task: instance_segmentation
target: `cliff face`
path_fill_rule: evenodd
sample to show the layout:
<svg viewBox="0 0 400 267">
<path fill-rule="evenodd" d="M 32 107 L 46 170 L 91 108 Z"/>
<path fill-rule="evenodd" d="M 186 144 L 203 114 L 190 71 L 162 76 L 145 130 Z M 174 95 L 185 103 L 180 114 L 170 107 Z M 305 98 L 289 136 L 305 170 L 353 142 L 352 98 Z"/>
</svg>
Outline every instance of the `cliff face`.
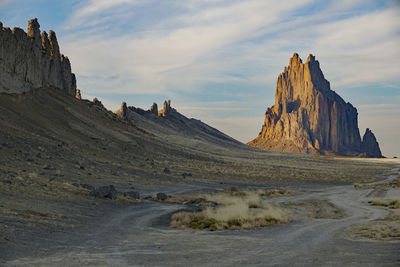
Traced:
<svg viewBox="0 0 400 267">
<path fill-rule="evenodd" d="M 11 28 L 4 28 L 0 21 L 0 93 L 20 93 L 28 91 L 32 89 L 47 86 L 53 86 L 64 90 L 72 96 L 76 96 L 76 81 L 75 76 L 71 71 L 71 67 L 69 59 L 60 53 L 56 35 L 51 29 L 48 34 L 44 31 L 40 33 L 40 26 L 36 18 L 28 21 L 27 34 L 20 28 L 9 29 Z"/>
<path fill-rule="evenodd" d="M 361 150 L 362 156 L 369 157 L 377 158 L 381 158 L 384 156 L 382 156 L 380 148 L 375 136 L 370 129 L 367 128 L 362 141 L 361 146 Z"/>
<path fill-rule="evenodd" d="M 318 62 L 311 54 L 304 65 L 296 52 L 290 60 L 289 66 L 284 68 L 284 72 L 278 76 L 275 100 L 275 105 L 267 109 L 264 123 L 258 137 L 247 144 L 260 148 L 270 150 L 293 152 L 309 152 L 313 153 L 347 155 L 359 155 L 361 142 L 358 126 L 358 112 L 350 103 L 346 103 L 340 96 L 330 89 L 330 84 L 324 77 Z"/>
</svg>

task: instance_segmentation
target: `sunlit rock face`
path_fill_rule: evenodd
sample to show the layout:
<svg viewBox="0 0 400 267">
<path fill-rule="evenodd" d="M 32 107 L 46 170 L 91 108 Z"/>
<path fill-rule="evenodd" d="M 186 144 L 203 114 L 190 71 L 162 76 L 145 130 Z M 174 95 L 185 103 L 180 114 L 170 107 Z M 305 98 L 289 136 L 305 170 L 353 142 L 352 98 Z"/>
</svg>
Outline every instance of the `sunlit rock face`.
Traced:
<svg viewBox="0 0 400 267">
<path fill-rule="evenodd" d="M 312 54 L 304 64 L 296 52 L 290 60 L 289 64 L 278 77 L 275 98 L 275 105 L 267 109 L 264 123 L 258 136 L 247 144 L 254 147 L 269 150 L 292 152 L 343 155 L 360 155 L 361 149 L 361 140 L 358 125 L 358 116 L 357 109 L 350 104 L 345 102 L 338 94 L 331 90 L 329 81 L 325 79 L 318 62 Z"/>
<path fill-rule="evenodd" d="M 69 59 L 60 53 L 60 51 L 55 32 L 50 30 L 48 35 L 45 31 L 40 32 L 40 26 L 36 18 L 28 21 L 27 34 L 20 28 L 9 29 L 11 28 L 4 28 L 0 21 L 0 93 L 20 93 L 28 91 L 32 89 L 48 86 L 56 87 L 65 91 L 72 96 L 76 96 L 76 81 L 75 76 L 71 71 L 71 67 Z"/>
</svg>

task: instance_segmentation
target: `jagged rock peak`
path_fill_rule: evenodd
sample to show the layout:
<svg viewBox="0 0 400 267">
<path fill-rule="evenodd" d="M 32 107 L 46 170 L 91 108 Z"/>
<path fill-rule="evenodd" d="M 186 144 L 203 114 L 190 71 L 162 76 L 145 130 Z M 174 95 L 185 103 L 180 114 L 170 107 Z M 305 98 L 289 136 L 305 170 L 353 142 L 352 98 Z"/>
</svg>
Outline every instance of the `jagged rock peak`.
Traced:
<svg viewBox="0 0 400 267">
<path fill-rule="evenodd" d="M 41 40 L 40 25 L 38 22 L 37 18 L 36 18 L 28 21 L 27 31 L 27 35 L 32 38 L 33 38 L 35 42 L 39 47 L 41 44 Z"/>
<path fill-rule="evenodd" d="M 127 114 L 127 108 L 128 110 L 127 105 L 127 103 L 126 102 L 122 102 L 120 110 L 121 110 L 121 117 L 126 118 Z"/>
<path fill-rule="evenodd" d="M 70 95 L 76 97 L 76 80 L 75 76 L 72 72 L 70 63 L 67 57 L 61 55 L 56 35 L 54 31 L 50 31 L 48 36 L 46 32 L 40 32 L 40 24 L 36 18 L 28 21 L 27 30 L 27 34 L 21 28 L 13 28 L 12 32 L 9 28 L 3 28 L 2 22 L 0 29 L 0 74 L 0 93 L 22 93 L 34 89 L 49 86 L 58 88 L 64 90 Z"/>
<path fill-rule="evenodd" d="M 363 156 L 368 157 L 381 158 L 383 157 L 378 143 L 375 136 L 369 128 L 367 128 L 363 137 L 361 145 L 361 152 Z"/>
<path fill-rule="evenodd" d="M 295 52 L 290 60 L 289 64 L 289 68 L 298 66 L 299 65 L 303 62 L 302 61 L 298 54 L 296 53 Z"/>
<path fill-rule="evenodd" d="M 294 53 L 289 62 L 289 66 L 284 68 L 284 72 L 278 76 L 275 97 L 275 105 L 267 109 L 263 126 L 258 137 L 251 141 L 249 145 L 263 149 L 293 152 L 309 152 L 322 154 L 359 155 L 361 140 L 358 127 L 358 112 L 350 103 L 346 103 L 340 96 L 330 89 L 330 83 L 325 79 L 318 62 L 311 53 L 304 64 L 298 54 Z"/>
<path fill-rule="evenodd" d="M 307 59 L 306 63 L 311 62 L 315 62 L 315 56 L 314 56 L 311 54 L 310 53 Z"/>
<path fill-rule="evenodd" d="M 158 116 L 158 105 L 154 102 L 150 108 L 150 112 L 157 116 Z"/>
<path fill-rule="evenodd" d="M 163 104 L 163 109 L 158 112 L 159 115 L 164 116 L 166 115 L 172 110 L 171 105 L 171 100 L 165 100 Z"/>
</svg>

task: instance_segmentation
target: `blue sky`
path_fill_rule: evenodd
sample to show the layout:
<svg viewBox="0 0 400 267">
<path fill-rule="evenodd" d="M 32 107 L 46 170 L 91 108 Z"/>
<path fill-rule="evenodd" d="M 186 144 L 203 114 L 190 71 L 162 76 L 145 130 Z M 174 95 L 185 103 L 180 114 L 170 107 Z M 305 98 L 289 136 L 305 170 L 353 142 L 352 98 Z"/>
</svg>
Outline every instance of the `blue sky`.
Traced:
<svg viewBox="0 0 400 267">
<path fill-rule="evenodd" d="M 37 16 L 42 30 L 56 30 L 62 52 L 69 57 L 78 80 L 78 86 L 87 98 L 99 97 L 110 109 L 116 109 L 123 100 L 129 105 L 148 108 L 154 100 L 160 104 L 165 99 L 172 99 L 172 105 L 185 115 L 199 119 L 244 142 L 248 141 L 257 136 L 263 122 L 265 109 L 273 104 L 277 76 L 289 62 L 289 58 L 297 51 L 304 60 L 310 52 L 315 55 L 332 88 L 346 100 L 356 106 L 359 112 L 359 124 L 361 136 L 368 126 L 376 135 L 385 156 L 400 156 L 400 7 L 399 1 L 342 0 L 332 1 L 297 0 L 286 1 L 254 0 L 241 1 L 233 0 L 71 0 L 67 1 L 41 0 L 0 0 L 0 20 L 5 26 L 25 28 L 28 20 Z"/>
</svg>

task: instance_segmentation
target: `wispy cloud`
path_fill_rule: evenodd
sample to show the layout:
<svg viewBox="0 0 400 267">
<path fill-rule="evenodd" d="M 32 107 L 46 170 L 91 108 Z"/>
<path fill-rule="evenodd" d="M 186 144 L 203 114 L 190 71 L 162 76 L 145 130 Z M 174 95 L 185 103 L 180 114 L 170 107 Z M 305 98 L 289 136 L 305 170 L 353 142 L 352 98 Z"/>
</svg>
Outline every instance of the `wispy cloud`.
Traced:
<svg viewBox="0 0 400 267">
<path fill-rule="evenodd" d="M 15 0 L 0 0 L 0 8 L 1 8 L 6 5 L 12 2 L 13 1 Z"/>
<path fill-rule="evenodd" d="M 266 105 L 272 103 L 277 76 L 289 62 L 289 58 L 295 50 L 304 58 L 310 53 L 315 54 L 327 79 L 331 81 L 332 89 L 347 90 L 373 84 L 381 87 L 388 86 L 398 89 L 400 70 L 397 66 L 400 55 L 400 5 L 392 1 L 352 0 L 328 1 L 302 0 L 295 1 L 217 0 L 162 1 L 120 0 L 114 1 L 89 0 L 80 2 L 65 24 L 68 34 L 62 38 L 62 51 L 71 58 L 73 70 L 78 74 L 78 86 L 91 95 L 103 93 L 146 94 L 161 94 L 182 100 L 199 97 L 198 101 L 188 101 L 179 108 L 193 117 L 204 119 L 223 130 L 241 132 L 243 137 L 234 136 L 242 140 L 249 140 L 258 133 Z M 222 86 L 235 95 L 238 106 L 213 106 L 207 93 L 215 94 Z M 260 120 L 252 127 L 246 124 L 246 129 L 238 129 L 241 123 L 245 123 L 238 114 Z M 265 97 L 271 97 L 261 101 L 259 88 L 265 88 Z M 361 106 L 360 118 L 369 111 Z M 236 127 L 236 121 L 242 121 Z"/>
</svg>

